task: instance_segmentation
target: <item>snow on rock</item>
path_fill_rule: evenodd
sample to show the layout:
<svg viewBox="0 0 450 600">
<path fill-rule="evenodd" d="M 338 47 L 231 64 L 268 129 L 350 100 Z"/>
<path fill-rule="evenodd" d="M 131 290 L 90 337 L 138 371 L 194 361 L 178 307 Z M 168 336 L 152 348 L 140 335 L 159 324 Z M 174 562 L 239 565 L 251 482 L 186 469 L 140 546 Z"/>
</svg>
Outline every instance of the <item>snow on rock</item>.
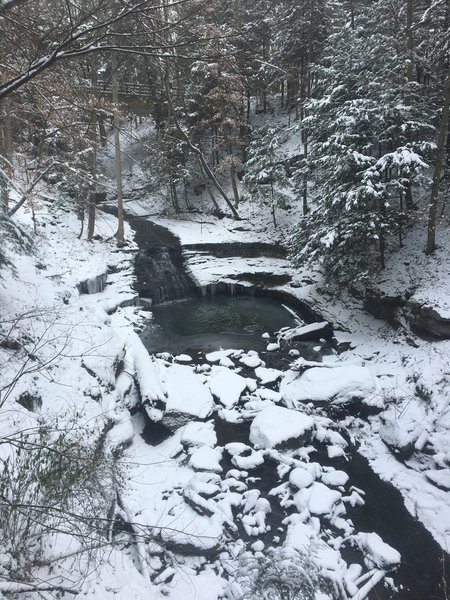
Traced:
<svg viewBox="0 0 450 600">
<path fill-rule="evenodd" d="M 229 350 L 222 350 L 214 351 L 205 355 L 206 360 L 209 362 L 213 363 L 217 363 L 224 358 L 226 358 L 235 353 L 236 351 L 232 349 L 227 349 Z"/>
<path fill-rule="evenodd" d="M 255 552 L 261 552 L 263 551 L 265 547 L 264 543 L 260 540 L 258 540 L 251 545 L 252 550 Z"/>
<path fill-rule="evenodd" d="M 165 369 L 164 377 L 168 396 L 166 407 L 166 413 L 179 413 L 203 419 L 207 417 L 213 412 L 214 404 L 213 399 L 207 387 L 204 383 L 204 376 L 195 373 L 191 367 L 183 365 L 174 364 Z"/>
<path fill-rule="evenodd" d="M 255 468 L 259 466 L 264 463 L 264 453 L 261 451 L 252 451 L 251 454 L 243 456 L 241 455 L 237 455 L 232 457 L 232 462 L 235 466 L 241 470 L 250 470 Z"/>
<path fill-rule="evenodd" d="M 190 458 L 189 463 L 194 470 L 201 471 L 209 471 L 217 473 L 222 472 L 222 468 L 220 465 L 220 461 L 222 457 L 222 450 L 219 448 L 212 448 L 209 446 L 204 445 L 193 452 Z"/>
<path fill-rule="evenodd" d="M 239 470 L 250 470 L 264 463 L 264 455 L 262 451 L 254 451 L 251 447 L 239 442 L 226 444 L 225 449 L 232 457 L 231 461 Z"/>
<path fill-rule="evenodd" d="M 204 446 L 214 447 L 217 442 L 217 437 L 214 428 L 214 424 L 210 422 L 205 423 L 201 422 L 190 422 L 185 426 L 181 436 L 181 444 L 188 446 Z"/>
<path fill-rule="evenodd" d="M 244 504 L 243 511 L 244 515 L 241 520 L 246 532 L 250 536 L 257 536 L 262 534 L 267 530 L 266 521 L 266 515 L 272 511 L 269 501 L 261 496 L 260 490 L 250 490 L 243 493 Z"/>
<path fill-rule="evenodd" d="M 192 357 L 189 355 L 185 354 L 181 354 L 174 357 L 174 361 L 180 363 L 188 363 L 192 362 Z"/>
<path fill-rule="evenodd" d="M 334 444 L 332 445 L 327 446 L 327 452 L 328 456 L 330 459 L 339 457 L 344 456 L 345 456 L 345 451 L 343 447 L 339 445 Z"/>
<path fill-rule="evenodd" d="M 161 378 L 158 366 L 154 359 L 151 357 L 137 334 L 131 331 L 127 338 L 125 360 L 126 371 L 134 370 L 136 381 L 138 385 L 142 404 L 151 420 L 161 420 L 166 404 L 166 399 L 167 393 L 161 382 Z"/>
<path fill-rule="evenodd" d="M 414 451 L 415 444 L 423 430 L 423 426 L 426 416 L 426 410 L 422 403 L 417 399 L 409 399 L 401 404 L 386 410 L 381 417 L 381 425 L 379 433 L 382 440 L 393 452 L 403 458 L 409 458 Z"/>
<path fill-rule="evenodd" d="M 373 532 L 371 533 L 367 533 L 359 532 L 354 538 L 360 548 L 365 555 L 365 563 L 368 568 L 377 567 L 386 570 L 390 570 L 395 568 L 401 563 L 401 556 L 399 552 L 383 541 L 379 535 Z"/>
<path fill-rule="evenodd" d="M 324 471 L 321 476 L 321 480 L 325 485 L 333 487 L 338 487 L 345 486 L 349 479 L 348 474 L 343 471 L 337 470 L 331 470 L 325 471 L 326 468 L 324 468 Z"/>
<path fill-rule="evenodd" d="M 263 400 L 268 400 L 272 402 L 277 403 L 281 401 L 282 397 L 280 393 L 273 390 L 268 389 L 264 388 L 258 388 L 255 392 L 256 395 Z"/>
<path fill-rule="evenodd" d="M 235 372 L 223 367 L 213 367 L 209 380 L 209 388 L 211 392 L 226 408 L 230 408 L 237 404 L 243 391 L 248 387 L 248 380 Z"/>
<path fill-rule="evenodd" d="M 268 368 L 260 366 L 255 369 L 255 373 L 257 377 L 260 381 L 262 385 L 266 385 L 275 382 L 283 376 L 283 372 L 280 370 L 272 368 Z"/>
<path fill-rule="evenodd" d="M 216 495 L 221 491 L 220 480 L 220 476 L 216 474 L 212 473 L 204 472 L 198 472 L 189 482 L 188 486 L 198 494 L 209 498 Z"/>
<path fill-rule="evenodd" d="M 247 453 L 247 454 L 251 453 L 252 449 L 251 447 L 243 443 L 239 442 L 232 442 L 225 445 L 225 450 L 232 456 L 243 455 L 241 454 Z"/>
<path fill-rule="evenodd" d="M 266 351 L 271 352 L 272 352 L 276 351 L 280 349 L 280 345 L 277 343 L 269 343 L 266 348 Z"/>
<path fill-rule="evenodd" d="M 303 554 L 307 552 L 311 545 L 312 541 L 316 539 L 317 533 L 311 523 L 307 524 L 305 522 L 305 515 L 294 514 L 289 516 L 283 520 L 283 524 L 288 525 L 286 535 L 285 546 L 293 548 Z"/>
<path fill-rule="evenodd" d="M 252 350 L 244 354 L 239 358 L 239 362 L 250 368 L 255 368 L 259 367 L 264 364 L 263 363 L 263 362 L 259 357 L 257 352 Z"/>
<path fill-rule="evenodd" d="M 324 402 L 329 400 L 335 403 L 343 403 L 355 398 L 363 398 L 375 392 L 377 388 L 376 381 L 367 367 L 352 365 L 341 365 L 329 368 L 319 367 L 312 367 L 299 376 L 298 372 L 292 370 L 287 372 L 280 385 L 280 392 L 288 407 L 297 407 L 299 402 L 308 401 Z"/>
<path fill-rule="evenodd" d="M 325 322 L 318 322 L 303 326 L 301 326 L 286 330 L 279 334 L 278 339 L 286 341 L 297 340 L 316 340 L 320 338 L 329 338 L 332 333 L 332 328 L 329 322 L 323 321 Z"/>
<path fill-rule="evenodd" d="M 321 515 L 332 515 L 337 504 L 341 502 L 342 494 L 336 490 L 332 490 L 322 483 L 318 482 L 314 482 L 310 487 L 302 489 L 294 495 L 294 502 L 299 512 L 307 508 L 312 515 L 320 516 Z"/>
<path fill-rule="evenodd" d="M 425 472 L 425 475 L 429 481 L 438 487 L 445 490 L 450 490 L 450 468 L 444 468 L 446 469 L 429 470 Z"/>
<path fill-rule="evenodd" d="M 298 489 L 302 489 L 308 487 L 314 482 L 314 478 L 311 472 L 301 467 L 297 467 L 292 470 L 289 475 L 289 483 Z"/>
<path fill-rule="evenodd" d="M 269 406 L 261 411 L 255 418 L 251 425 L 249 438 L 251 443 L 257 448 L 273 448 L 290 440 L 296 440 L 300 441 L 310 434 L 314 426 L 314 422 L 312 418 L 302 413 L 281 407 L 275 406 Z"/>
</svg>

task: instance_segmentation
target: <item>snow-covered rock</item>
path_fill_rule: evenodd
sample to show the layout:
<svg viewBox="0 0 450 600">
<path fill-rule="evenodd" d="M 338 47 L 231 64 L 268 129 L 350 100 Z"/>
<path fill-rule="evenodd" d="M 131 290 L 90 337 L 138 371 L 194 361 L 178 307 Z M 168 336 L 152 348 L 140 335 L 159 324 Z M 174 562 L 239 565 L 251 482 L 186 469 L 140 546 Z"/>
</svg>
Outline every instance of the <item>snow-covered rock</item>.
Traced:
<svg viewBox="0 0 450 600">
<path fill-rule="evenodd" d="M 209 388 L 211 392 L 226 408 L 230 408 L 237 404 L 241 395 L 248 385 L 248 380 L 235 372 L 223 367 L 214 367 L 211 372 L 211 375 L 209 379 Z"/>
<path fill-rule="evenodd" d="M 164 378 L 168 396 L 166 406 L 166 415 L 172 413 L 203 419 L 207 417 L 213 412 L 214 402 L 208 388 L 204 383 L 204 376 L 195 373 L 191 367 L 183 365 L 174 364 L 165 369 Z"/>
<path fill-rule="evenodd" d="M 377 567 L 386 570 L 390 570 L 395 568 L 401 563 L 401 556 L 399 552 L 383 541 L 379 535 L 373 532 L 371 533 L 366 533 L 360 532 L 355 537 L 356 542 L 365 555 L 365 562 L 369 569 L 370 568 Z"/>
<path fill-rule="evenodd" d="M 209 446 L 204 445 L 193 452 L 190 458 L 189 463 L 194 470 L 201 471 L 208 471 L 218 473 L 222 472 L 222 468 L 220 465 L 220 461 L 222 457 L 222 450 L 218 448 L 212 448 Z"/>
<path fill-rule="evenodd" d="M 376 382 L 370 370 L 366 367 L 351 365 L 342 365 L 330 367 L 313 367 L 307 370 L 301 375 L 294 371 L 288 371 L 280 385 L 280 392 L 288 407 L 296 407 L 299 402 L 308 401 L 342 403 L 349 401 L 354 398 L 363 398 L 375 392 L 377 388 Z"/>
<path fill-rule="evenodd" d="M 298 489 L 302 489 L 308 487 L 314 482 L 314 478 L 310 471 L 301 467 L 297 467 L 292 470 L 289 475 L 289 483 Z"/>
<path fill-rule="evenodd" d="M 317 340 L 321 338 L 330 338 L 332 334 L 332 328 L 330 323 L 325 321 L 323 322 L 318 322 L 307 325 L 296 327 L 283 332 L 279 335 L 279 339 L 286 341 L 297 340 Z"/>
<path fill-rule="evenodd" d="M 325 515 L 331 515 L 336 505 L 341 502 L 342 494 L 336 490 L 332 490 L 321 482 L 314 482 L 310 487 L 302 489 L 294 495 L 294 502 L 300 513 L 306 508 L 309 510 L 310 514 L 318 516 Z"/>
<path fill-rule="evenodd" d="M 428 480 L 438 487 L 444 490 L 450 490 L 450 468 L 446 468 L 442 469 L 430 470 L 426 471 L 425 474 Z"/>
<path fill-rule="evenodd" d="M 272 368 L 268 368 L 260 366 L 255 369 L 255 373 L 257 377 L 260 381 L 262 385 L 266 385 L 275 382 L 283 376 L 283 372 L 277 369 Z"/>
<path fill-rule="evenodd" d="M 410 399 L 399 405 L 388 409 L 381 417 L 381 425 L 379 433 L 382 440 L 393 452 L 402 458 L 406 459 L 410 457 L 414 451 L 415 444 L 423 430 L 423 425 L 426 415 L 425 407 L 418 400 Z"/>
<path fill-rule="evenodd" d="M 245 354 L 244 354 L 239 358 L 239 362 L 250 368 L 255 368 L 260 367 L 263 363 L 263 362 L 258 355 L 259 354 L 255 351 L 250 350 L 250 351 Z"/>
<path fill-rule="evenodd" d="M 263 410 L 256 416 L 251 425 L 249 438 L 251 443 L 258 448 L 273 448 L 278 445 L 283 444 L 291 440 L 295 440 L 299 443 L 305 439 L 311 432 L 315 423 L 312 418 L 300 412 L 276 406 L 269 406 Z"/>
<path fill-rule="evenodd" d="M 214 424 L 209 422 L 205 423 L 192 421 L 186 425 L 181 435 L 181 444 L 188 446 L 207 446 L 214 447 L 217 442 L 217 437 L 214 428 Z"/>
</svg>

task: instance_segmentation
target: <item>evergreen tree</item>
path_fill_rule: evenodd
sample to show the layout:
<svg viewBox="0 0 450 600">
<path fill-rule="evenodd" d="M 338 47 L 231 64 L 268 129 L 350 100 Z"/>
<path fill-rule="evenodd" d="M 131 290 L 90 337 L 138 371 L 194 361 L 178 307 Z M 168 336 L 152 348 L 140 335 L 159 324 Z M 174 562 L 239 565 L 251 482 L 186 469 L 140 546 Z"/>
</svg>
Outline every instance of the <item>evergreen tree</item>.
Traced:
<svg viewBox="0 0 450 600">
<path fill-rule="evenodd" d="M 386 250 L 395 238 L 402 242 L 404 222 L 411 216 L 406 214 L 406 197 L 414 182 L 419 181 L 432 145 L 428 141 L 433 131 L 427 111 L 418 89 L 419 84 L 408 80 L 405 57 L 407 46 L 399 35 L 400 1 L 391 20 L 380 22 L 379 15 L 386 14 L 386 0 L 380 0 L 358 17 L 359 26 L 353 29 L 348 24 L 329 38 L 321 64 L 314 68 L 315 87 L 313 99 L 305 103 L 306 117 L 301 125 L 310 135 L 309 153 L 296 177 L 301 179 L 306 176 L 312 185 L 315 201 L 312 210 L 301 222 L 292 243 L 292 254 L 296 263 L 320 261 L 327 276 L 342 281 L 368 278 L 373 272 L 384 267 Z"/>
<path fill-rule="evenodd" d="M 243 180 L 254 200 L 271 207 L 274 225 L 277 226 L 276 215 L 276 207 L 286 208 L 286 188 L 291 185 L 286 175 L 284 164 L 280 157 L 280 132 L 275 128 L 270 126 L 256 131 L 253 136 L 253 140 L 248 150 L 248 160 L 245 165 L 246 173 Z"/>
</svg>

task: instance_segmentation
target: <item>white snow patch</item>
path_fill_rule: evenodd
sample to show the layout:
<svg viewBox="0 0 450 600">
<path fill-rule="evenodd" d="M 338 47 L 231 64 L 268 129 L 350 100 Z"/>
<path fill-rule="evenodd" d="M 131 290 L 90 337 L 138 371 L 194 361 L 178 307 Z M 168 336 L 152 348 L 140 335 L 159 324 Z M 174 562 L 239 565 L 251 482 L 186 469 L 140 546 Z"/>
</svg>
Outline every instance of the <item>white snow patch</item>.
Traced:
<svg viewBox="0 0 450 600">
<path fill-rule="evenodd" d="M 263 410 L 256 416 L 251 425 L 249 438 L 251 443 L 258 448 L 272 448 L 291 439 L 300 439 L 311 432 L 314 425 L 314 421 L 311 417 L 299 412 L 276 406 L 269 406 Z"/>
</svg>

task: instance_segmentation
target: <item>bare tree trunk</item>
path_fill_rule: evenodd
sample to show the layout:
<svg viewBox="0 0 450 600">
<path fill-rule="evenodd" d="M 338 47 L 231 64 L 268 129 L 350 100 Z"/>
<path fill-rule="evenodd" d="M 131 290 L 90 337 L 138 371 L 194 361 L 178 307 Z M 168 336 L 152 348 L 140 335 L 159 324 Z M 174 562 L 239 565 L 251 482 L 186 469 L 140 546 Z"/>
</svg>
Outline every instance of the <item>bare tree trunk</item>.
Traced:
<svg viewBox="0 0 450 600">
<path fill-rule="evenodd" d="M 406 41 L 408 61 L 407 66 L 407 80 L 410 85 L 414 81 L 414 47 L 413 24 L 413 0 L 406 0 Z M 413 210 L 414 204 L 411 179 L 409 177 L 405 189 L 405 202 L 406 210 L 409 211 Z M 410 92 L 409 87 L 406 97 L 406 103 L 411 103 Z M 406 139 L 409 143 L 411 140 L 409 134 Z"/>
<path fill-rule="evenodd" d="M 97 160 L 97 138 L 96 131 L 97 115 L 96 106 L 91 110 L 88 132 L 88 136 L 90 144 L 89 169 L 91 180 L 89 184 L 88 211 L 87 237 L 88 241 L 92 241 L 95 230 L 96 208 L 97 174 L 96 164 Z M 96 90 L 97 84 L 97 64 L 96 57 L 94 54 L 91 61 L 92 73 L 92 88 Z"/>
<path fill-rule="evenodd" d="M 122 170 L 121 161 L 120 133 L 119 110 L 119 97 L 118 74 L 117 54 L 113 51 L 112 58 L 112 99 L 114 106 L 114 119 L 113 123 L 114 129 L 115 161 L 116 188 L 117 192 L 117 209 L 118 227 L 116 235 L 118 247 L 124 247 L 124 225 L 123 202 Z"/>
<path fill-rule="evenodd" d="M 450 71 L 447 78 L 444 102 L 439 130 L 436 160 L 433 178 L 431 196 L 429 205 L 428 226 L 427 242 L 426 249 L 426 254 L 432 254 L 436 248 L 436 242 L 435 238 L 436 230 L 436 224 L 440 182 L 442 174 L 446 144 L 446 136 L 449 118 L 450 100 Z"/>
<path fill-rule="evenodd" d="M 413 24 L 413 0 L 406 0 L 406 40 L 408 60 L 407 71 L 407 76 L 408 82 L 412 82 L 414 78 L 414 47 Z"/>
<path fill-rule="evenodd" d="M 239 193 L 237 183 L 237 178 L 235 169 L 234 165 L 230 165 L 230 176 L 232 187 L 234 199 L 234 204 L 235 208 L 238 208 L 240 201 Z"/>
<path fill-rule="evenodd" d="M 0 166 L 9 178 L 12 174 L 12 155 L 11 122 L 9 114 L 8 100 L 7 99 L 0 102 L 0 155 L 3 159 Z M 6 179 L 0 178 L 0 201 L 4 206 L 6 211 L 8 211 L 9 202 L 8 183 Z"/>
<path fill-rule="evenodd" d="M 220 208 L 209 185 L 206 175 L 199 157 L 197 157 L 199 162 L 200 170 L 203 180 L 205 184 L 206 190 L 209 196 L 214 207 L 214 211 L 218 214 L 222 213 L 221 212 Z"/>
<path fill-rule="evenodd" d="M 191 142 L 190 138 L 180 125 L 174 110 L 169 90 L 167 88 L 167 98 L 171 113 L 173 117 L 176 128 L 188 145 L 190 149 L 197 157 L 205 172 L 227 204 L 231 211 L 235 219 L 240 220 L 240 217 L 238 213 L 207 163 L 203 153 L 200 149 Z"/>
</svg>

